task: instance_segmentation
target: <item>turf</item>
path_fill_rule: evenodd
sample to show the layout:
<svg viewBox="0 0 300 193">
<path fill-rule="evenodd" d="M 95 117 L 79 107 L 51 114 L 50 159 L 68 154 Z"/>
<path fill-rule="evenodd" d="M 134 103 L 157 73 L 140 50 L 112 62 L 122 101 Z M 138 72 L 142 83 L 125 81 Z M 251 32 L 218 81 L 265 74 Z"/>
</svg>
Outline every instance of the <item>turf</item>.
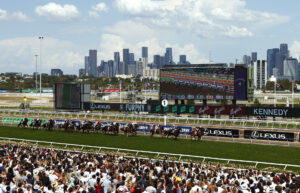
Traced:
<svg viewBox="0 0 300 193">
<path fill-rule="evenodd" d="M 122 135 L 114 136 L 92 133 L 87 134 L 79 133 L 70 133 L 62 131 L 56 131 L 34 130 L 26 128 L 25 129 L 21 128 L 0 126 L 0 137 L 11 137 L 16 138 L 40 140 L 58 142 L 89 145 L 122 148 L 163 152 L 183 154 L 207 156 L 211 157 L 235 159 L 257 161 L 271 162 L 275 163 L 294 164 L 300 165 L 300 148 L 294 147 L 271 146 L 263 145 L 247 144 L 224 142 L 202 141 L 192 141 L 184 139 L 175 140 L 156 137 L 152 138 L 148 136 L 127 137 Z"/>
</svg>

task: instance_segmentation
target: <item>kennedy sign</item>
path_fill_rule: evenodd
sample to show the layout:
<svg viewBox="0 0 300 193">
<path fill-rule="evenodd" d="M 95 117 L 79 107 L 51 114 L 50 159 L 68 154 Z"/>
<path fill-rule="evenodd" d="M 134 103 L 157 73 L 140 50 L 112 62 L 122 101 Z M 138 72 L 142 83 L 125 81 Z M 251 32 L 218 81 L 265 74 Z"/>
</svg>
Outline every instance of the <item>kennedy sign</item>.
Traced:
<svg viewBox="0 0 300 193">
<path fill-rule="evenodd" d="M 300 117 L 300 109 L 298 108 L 277 108 L 259 107 L 246 107 L 245 110 L 246 115 L 253 116 L 263 116 L 280 117 Z"/>
<path fill-rule="evenodd" d="M 293 142 L 294 140 L 294 133 L 285 132 L 281 132 L 265 131 L 249 130 L 245 130 L 244 133 L 244 138 L 251 139 L 271 140 L 282 141 L 288 141 Z"/>
</svg>

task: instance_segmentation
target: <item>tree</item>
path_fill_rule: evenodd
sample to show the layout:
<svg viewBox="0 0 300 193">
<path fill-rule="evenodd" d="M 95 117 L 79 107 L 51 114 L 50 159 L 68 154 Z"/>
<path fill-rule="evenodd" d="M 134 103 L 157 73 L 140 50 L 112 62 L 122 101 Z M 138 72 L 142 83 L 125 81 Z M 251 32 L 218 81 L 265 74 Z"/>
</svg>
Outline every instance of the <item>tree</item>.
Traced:
<svg viewBox="0 0 300 193">
<path fill-rule="evenodd" d="M 260 106 L 261 104 L 259 100 L 257 99 L 259 98 L 255 98 L 254 102 L 254 106 Z"/>
</svg>

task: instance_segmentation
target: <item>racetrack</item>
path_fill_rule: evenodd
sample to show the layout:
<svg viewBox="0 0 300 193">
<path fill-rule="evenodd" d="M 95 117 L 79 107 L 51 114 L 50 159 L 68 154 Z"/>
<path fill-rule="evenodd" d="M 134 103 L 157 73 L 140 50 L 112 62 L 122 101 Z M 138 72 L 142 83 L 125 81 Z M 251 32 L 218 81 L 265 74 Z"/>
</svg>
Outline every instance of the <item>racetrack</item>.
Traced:
<svg viewBox="0 0 300 193">
<path fill-rule="evenodd" d="M 213 157 L 244 160 L 259 161 L 278 163 L 299 165 L 300 161 L 299 157 L 300 153 L 300 148 L 292 147 L 272 146 L 223 142 L 207 141 L 194 141 L 183 139 L 176 140 L 157 137 L 144 136 L 130 137 L 122 136 L 124 135 L 115 136 L 93 133 L 85 134 L 77 132 L 72 133 L 61 131 L 53 131 L 51 132 L 43 130 L 33 130 L 29 128 L 23 128 L 0 126 L 0 137 L 9 137 L 38 140 L 58 142 L 77 144 L 122 148 L 131 149 L 152 151 L 173 153 L 182 154 L 197 155 Z"/>
</svg>

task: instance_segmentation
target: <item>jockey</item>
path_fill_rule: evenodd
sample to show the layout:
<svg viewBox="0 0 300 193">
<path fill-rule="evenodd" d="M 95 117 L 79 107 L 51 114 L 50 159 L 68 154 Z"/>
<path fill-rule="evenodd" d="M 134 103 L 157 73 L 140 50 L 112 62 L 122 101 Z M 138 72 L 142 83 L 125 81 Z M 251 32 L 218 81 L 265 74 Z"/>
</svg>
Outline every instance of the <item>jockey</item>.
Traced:
<svg viewBox="0 0 300 193">
<path fill-rule="evenodd" d="M 159 123 L 158 125 L 157 123 L 154 127 L 155 131 L 156 132 L 160 127 Z"/>
<path fill-rule="evenodd" d="M 201 129 L 200 127 L 196 127 L 196 135 L 198 135 Z"/>
</svg>

